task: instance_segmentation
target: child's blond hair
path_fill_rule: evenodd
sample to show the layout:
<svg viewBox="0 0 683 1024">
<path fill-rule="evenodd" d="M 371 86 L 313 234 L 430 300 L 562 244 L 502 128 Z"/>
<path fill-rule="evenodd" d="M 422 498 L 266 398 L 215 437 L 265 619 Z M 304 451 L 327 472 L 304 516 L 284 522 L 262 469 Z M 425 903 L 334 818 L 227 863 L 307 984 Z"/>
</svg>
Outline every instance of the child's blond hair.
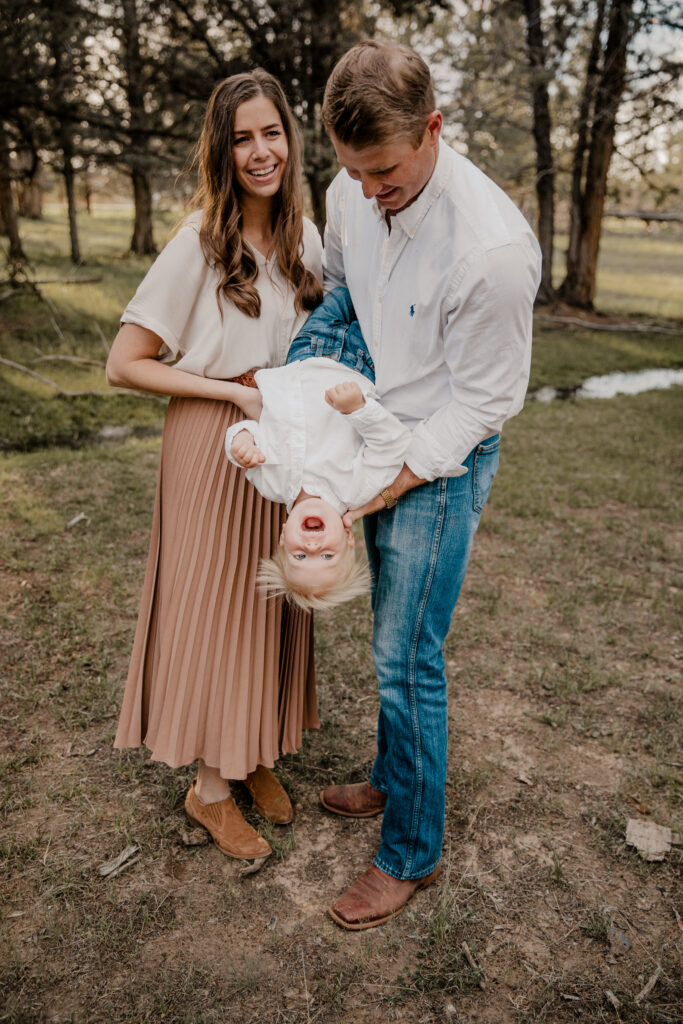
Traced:
<svg viewBox="0 0 683 1024">
<path fill-rule="evenodd" d="M 366 557 L 349 550 L 346 559 L 347 564 L 339 579 L 327 590 L 319 595 L 295 588 L 287 574 L 287 557 L 284 549 L 281 545 L 270 559 L 262 559 L 257 576 L 257 587 L 272 596 L 282 595 L 290 602 L 305 610 L 326 610 L 341 604 L 368 591 L 370 587 L 370 575 Z"/>
</svg>

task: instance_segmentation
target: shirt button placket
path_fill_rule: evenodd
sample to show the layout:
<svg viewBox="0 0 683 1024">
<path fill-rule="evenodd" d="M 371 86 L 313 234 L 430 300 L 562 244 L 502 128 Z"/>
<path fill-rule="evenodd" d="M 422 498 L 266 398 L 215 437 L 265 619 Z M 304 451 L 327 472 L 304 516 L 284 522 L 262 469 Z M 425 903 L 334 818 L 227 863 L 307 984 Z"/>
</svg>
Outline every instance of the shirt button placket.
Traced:
<svg viewBox="0 0 683 1024">
<path fill-rule="evenodd" d="M 381 249 L 382 257 L 381 273 L 378 281 L 377 292 L 377 296 L 375 300 L 373 314 L 373 350 L 376 358 L 378 357 L 380 342 L 382 331 L 382 305 L 386 286 L 389 274 L 388 255 L 389 246 L 386 242 Z"/>
</svg>

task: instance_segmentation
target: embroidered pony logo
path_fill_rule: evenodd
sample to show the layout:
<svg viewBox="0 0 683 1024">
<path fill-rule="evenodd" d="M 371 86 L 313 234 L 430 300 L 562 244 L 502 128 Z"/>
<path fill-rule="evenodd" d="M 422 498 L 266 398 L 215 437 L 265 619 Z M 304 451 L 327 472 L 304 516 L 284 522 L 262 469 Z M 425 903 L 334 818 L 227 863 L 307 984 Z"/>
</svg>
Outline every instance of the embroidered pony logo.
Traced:
<svg viewBox="0 0 683 1024">
<path fill-rule="evenodd" d="M 415 306 L 414 304 L 410 306 L 410 316 L 413 317 L 414 317 L 415 313 Z"/>
</svg>

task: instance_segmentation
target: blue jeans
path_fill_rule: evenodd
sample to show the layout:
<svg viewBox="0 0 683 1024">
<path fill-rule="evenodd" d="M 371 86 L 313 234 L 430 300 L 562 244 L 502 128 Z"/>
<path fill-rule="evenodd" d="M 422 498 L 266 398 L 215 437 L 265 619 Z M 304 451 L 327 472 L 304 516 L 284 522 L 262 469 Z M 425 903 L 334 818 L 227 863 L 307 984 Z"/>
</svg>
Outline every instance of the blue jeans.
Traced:
<svg viewBox="0 0 683 1024">
<path fill-rule="evenodd" d="M 363 374 L 374 384 L 375 380 L 375 368 L 359 326 L 348 290 L 343 287 L 337 287 L 325 295 L 323 301 L 313 312 L 291 343 L 286 362 L 290 363 L 316 357 L 328 357 Z"/>
<path fill-rule="evenodd" d="M 498 434 L 478 445 L 465 460 L 466 476 L 436 479 L 403 495 L 393 509 L 384 510 L 364 518 L 365 539 L 373 578 L 372 606 L 374 614 L 373 653 L 380 698 L 377 740 L 378 751 L 370 783 L 387 795 L 376 867 L 397 879 L 415 879 L 430 874 L 440 860 L 444 828 L 447 761 L 448 706 L 443 647 L 468 563 L 472 543 L 498 464 L 500 438 Z"/>
</svg>

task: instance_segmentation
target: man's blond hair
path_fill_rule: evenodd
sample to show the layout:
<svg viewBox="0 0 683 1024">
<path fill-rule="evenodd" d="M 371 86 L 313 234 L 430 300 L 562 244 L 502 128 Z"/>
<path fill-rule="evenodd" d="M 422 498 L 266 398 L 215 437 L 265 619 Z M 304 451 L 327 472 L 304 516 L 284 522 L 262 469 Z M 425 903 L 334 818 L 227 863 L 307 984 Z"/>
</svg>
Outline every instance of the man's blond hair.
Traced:
<svg viewBox="0 0 683 1024">
<path fill-rule="evenodd" d="M 325 610 L 335 607 L 368 591 L 370 587 L 370 576 L 367 561 L 364 555 L 356 554 L 350 548 L 345 558 L 345 565 L 337 581 L 325 591 L 319 594 L 311 593 L 300 587 L 295 587 L 287 573 L 288 564 L 285 550 L 281 545 L 270 559 L 262 559 L 257 576 L 257 585 L 260 590 L 267 592 L 269 596 L 283 596 L 294 605 L 306 610 Z"/>
<path fill-rule="evenodd" d="M 408 46 L 384 41 L 370 40 L 356 45 L 340 58 L 329 77 L 324 94 L 322 113 L 325 128 L 343 144 L 358 150 L 407 137 L 416 149 L 420 145 L 426 129 L 428 116 L 435 108 L 435 98 L 429 68 L 419 55 Z"/>
</svg>

